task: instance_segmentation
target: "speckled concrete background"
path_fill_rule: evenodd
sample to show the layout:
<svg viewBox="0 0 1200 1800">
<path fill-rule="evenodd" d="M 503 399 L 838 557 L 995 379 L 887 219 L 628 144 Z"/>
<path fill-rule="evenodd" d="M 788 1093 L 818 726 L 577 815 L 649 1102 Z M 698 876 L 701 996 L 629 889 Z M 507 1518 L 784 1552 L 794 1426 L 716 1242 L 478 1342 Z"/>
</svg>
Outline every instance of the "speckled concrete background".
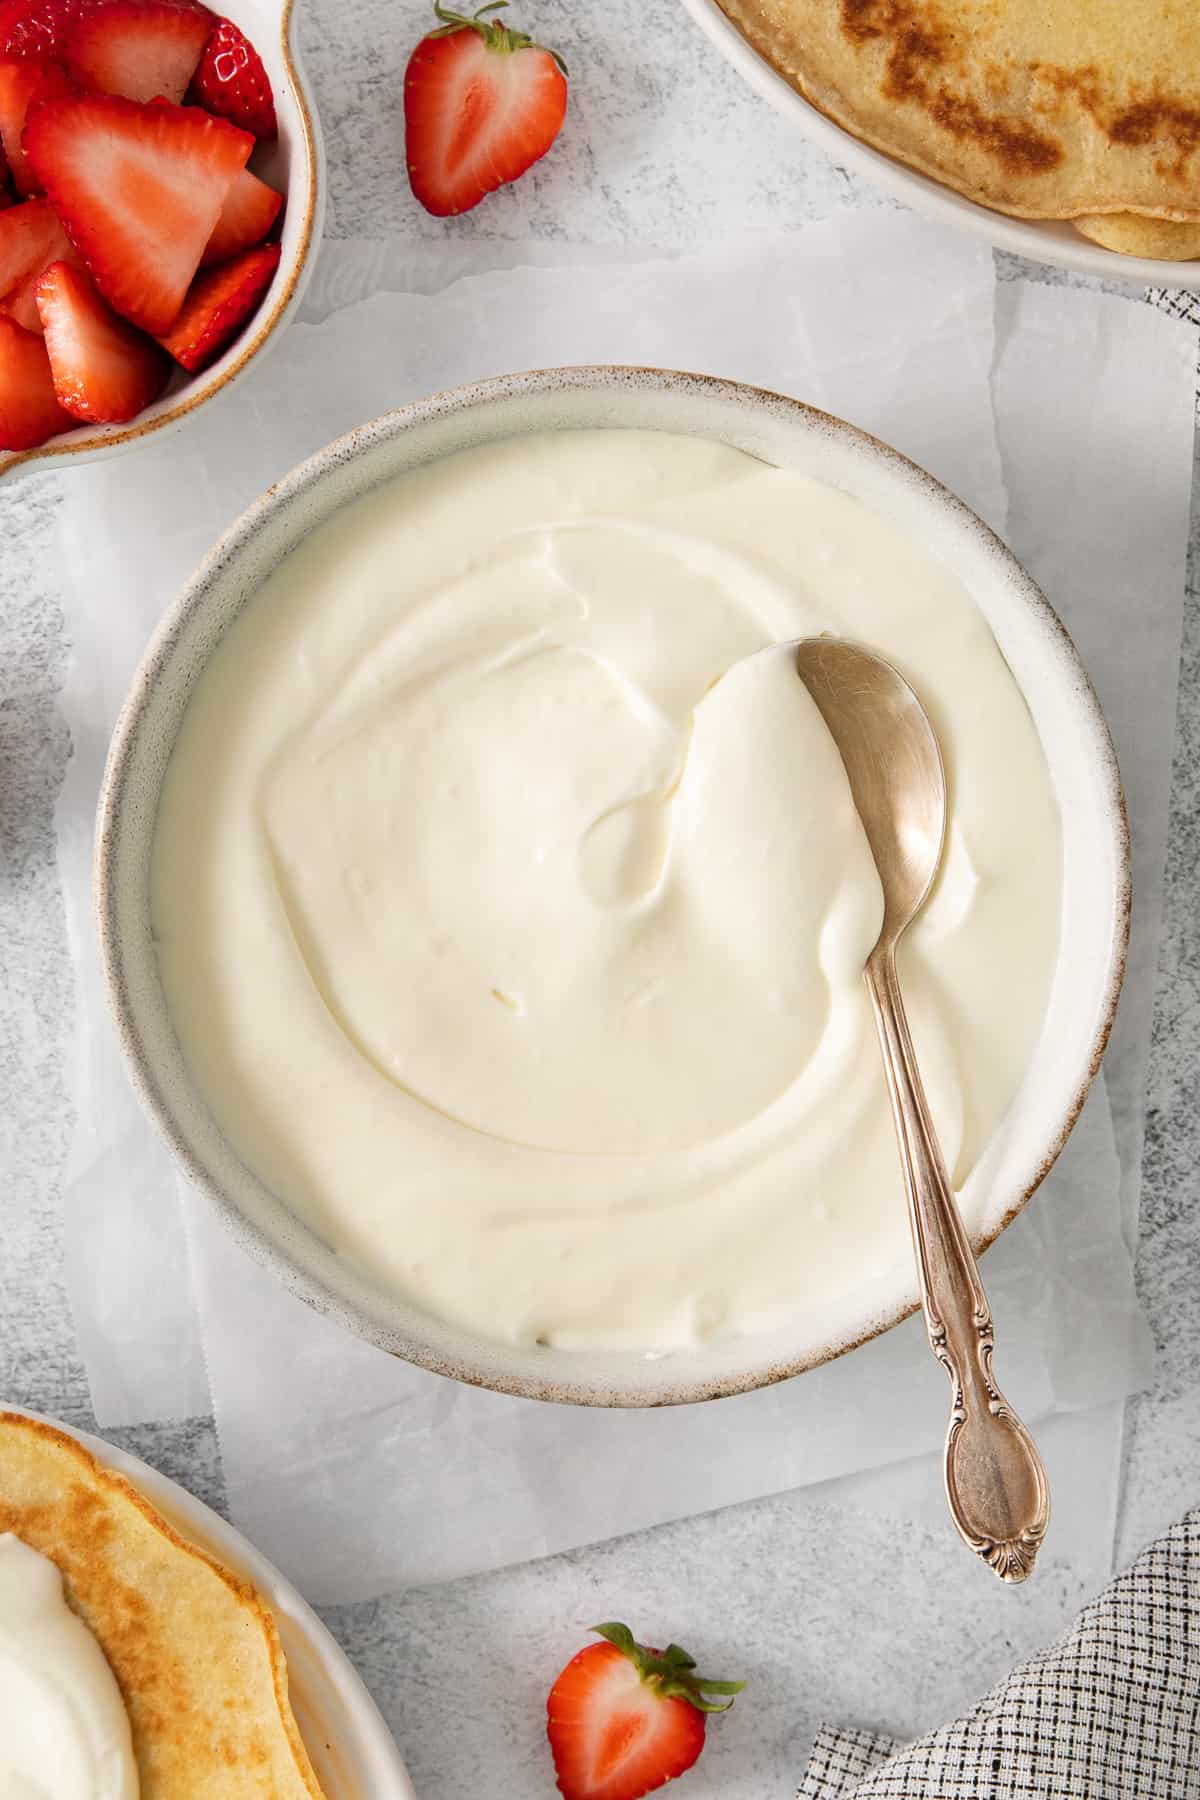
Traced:
<svg viewBox="0 0 1200 1800">
<path fill-rule="evenodd" d="M 817 1491 L 772 1499 L 530 1566 L 331 1612 L 328 1619 L 381 1702 L 425 1800 L 456 1800 L 473 1793 L 537 1800 L 552 1795 L 539 1714 L 566 1636 L 605 1614 L 684 1636 L 698 1656 L 753 1679 L 753 1703 L 722 1724 L 688 1789 L 697 1799 L 766 1800 L 791 1793 L 817 1719 L 827 1716 L 911 1735 L 961 1706 L 1065 1623 L 1085 1594 L 1069 1544 L 1055 1544 L 1028 1590 L 1002 1591 L 943 1530 L 909 1526 Z M 605 8 L 529 0 L 522 12 L 569 55 L 573 76 L 571 128 L 549 162 L 475 214 L 448 226 L 429 219 L 412 203 L 402 172 L 401 75 L 408 48 L 425 24 L 424 0 L 307 0 L 303 36 L 330 152 L 330 236 L 528 238 L 691 246 L 750 226 L 779 226 L 879 200 L 794 135 L 727 70 L 673 0 L 614 0 Z M 66 654 L 60 606 L 42 567 L 52 518 L 68 490 L 63 478 L 39 475 L 0 490 L 0 1395 L 87 1426 L 92 1422 L 61 1277 L 58 1193 L 70 1126 L 61 1061 L 73 1027 L 72 983 L 53 856 L 52 810 L 69 748 L 55 699 Z M 1195 529 L 1183 650 L 1166 903 L 1149 1092 L 1138 1278 L 1159 1351 L 1154 1389 L 1129 1405 L 1117 1555 L 1124 1560 L 1200 1492 L 1200 916 L 1195 887 L 1200 848 L 1200 623 Z M 220 1462 L 209 1421 L 124 1432 L 124 1444 L 220 1507 Z"/>
</svg>

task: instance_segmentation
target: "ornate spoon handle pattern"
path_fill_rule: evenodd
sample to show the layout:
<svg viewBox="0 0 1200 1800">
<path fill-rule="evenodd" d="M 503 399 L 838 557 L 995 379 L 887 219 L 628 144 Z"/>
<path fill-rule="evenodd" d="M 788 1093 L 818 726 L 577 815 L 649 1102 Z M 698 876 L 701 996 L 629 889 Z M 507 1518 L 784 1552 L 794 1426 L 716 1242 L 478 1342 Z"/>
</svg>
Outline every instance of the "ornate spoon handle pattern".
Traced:
<svg viewBox="0 0 1200 1800">
<path fill-rule="evenodd" d="M 950 1509 L 960 1535 L 1006 1582 L 1020 1582 L 1030 1573 L 1049 1524 L 1049 1493 L 1042 1461 L 1029 1434 L 996 1385 L 992 1371 L 993 1329 L 990 1309 L 945 1168 L 913 1050 L 896 970 L 894 941 L 883 939 L 867 965 L 866 978 L 874 1006 L 904 1174 L 923 1305 L 931 1347 L 950 1377 L 953 1394 L 944 1458 L 945 1486 Z"/>
</svg>

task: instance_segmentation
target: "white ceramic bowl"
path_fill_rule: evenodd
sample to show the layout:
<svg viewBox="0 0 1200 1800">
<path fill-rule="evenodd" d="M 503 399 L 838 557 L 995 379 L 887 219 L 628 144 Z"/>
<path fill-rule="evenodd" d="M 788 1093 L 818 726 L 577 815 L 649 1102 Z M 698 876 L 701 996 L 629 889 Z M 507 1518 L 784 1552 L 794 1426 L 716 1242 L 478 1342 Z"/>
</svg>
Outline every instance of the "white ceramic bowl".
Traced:
<svg viewBox="0 0 1200 1800">
<path fill-rule="evenodd" d="M 35 1418 L 74 1438 L 104 1465 L 122 1475 L 138 1488 L 182 1535 L 217 1558 L 227 1568 L 251 1581 L 273 1611 L 287 1661 L 289 1701 L 326 1800 L 417 1800 L 394 1741 L 361 1678 L 322 1621 L 292 1585 L 241 1534 L 189 1492 L 143 1462 L 91 1434 L 14 1406 L 6 1409 Z"/>
<path fill-rule="evenodd" d="M 255 150 L 250 164 L 256 173 L 287 195 L 281 234 L 281 258 L 271 284 L 254 317 L 220 357 L 197 375 L 176 369 L 161 397 L 125 425 L 81 426 L 25 453 L 0 452 L 0 477 L 19 469 L 43 470 L 115 454 L 145 443 L 180 425 L 208 401 L 225 392 L 276 339 L 299 304 L 314 265 L 323 222 L 325 199 L 324 157 L 316 111 L 301 66 L 297 37 L 298 0 L 233 0 L 228 11 L 259 51 L 273 87 L 279 130 L 278 141 Z"/>
<path fill-rule="evenodd" d="M 100 801 L 96 874 L 98 925 L 114 1017 L 135 1084 L 179 1161 L 245 1247 L 317 1309 L 388 1350 L 439 1372 L 502 1390 L 563 1401 L 637 1405 L 690 1401 L 752 1388 L 813 1366 L 892 1324 L 916 1302 L 916 1279 L 905 1269 L 890 1313 L 850 1320 L 837 1342 L 815 1341 L 800 1317 L 792 1330 L 660 1356 L 495 1345 L 384 1294 L 336 1256 L 241 1163 L 211 1117 L 185 1066 L 161 988 L 149 920 L 149 864 L 160 785 L 193 686 L 226 628 L 283 556 L 342 506 L 385 480 L 458 449 L 537 430 L 588 427 L 657 429 L 711 438 L 843 488 L 920 540 L 963 579 L 987 618 L 1037 723 L 1057 794 L 1064 835 L 1063 943 L 1042 1040 L 1006 1124 L 987 1149 L 977 1177 L 987 1195 L 980 1242 L 990 1242 L 1017 1212 L 1053 1163 L 1080 1109 L 1107 1039 L 1123 973 L 1129 906 L 1128 840 L 1118 770 L 1103 718 L 1074 648 L 1048 604 L 1003 545 L 971 512 L 924 472 L 862 432 L 792 400 L 729 382 L 652 370 L 580 368 L 505 377 L 415 403 L 360 428 L 312 458 L 266 493 L 221 540 L 168 612 L 146 655 L 115 731 Z"/>
<path fill-rule="evenodd" d="M 1013 254 L 1113 281 L 1147 283 L 1200 291 L 1200 260 L 1175 262 L 1119 255 L 1087 240 L 1065 222 L 1019 219 L 983 206 L 860 141 L 803 97 L 743 36 L 715 0 L 681 0 L 688 13 L 748 84 L 840 165 L 849 168 L 915 210 L 968 231 Z"/>
</svg>

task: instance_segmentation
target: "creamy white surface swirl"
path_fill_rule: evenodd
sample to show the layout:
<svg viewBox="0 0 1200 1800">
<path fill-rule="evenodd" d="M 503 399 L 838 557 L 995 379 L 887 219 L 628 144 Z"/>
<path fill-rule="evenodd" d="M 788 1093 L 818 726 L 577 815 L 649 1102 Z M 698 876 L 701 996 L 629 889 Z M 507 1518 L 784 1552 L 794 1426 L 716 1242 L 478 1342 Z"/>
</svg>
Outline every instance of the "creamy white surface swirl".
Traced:
<svg viewBox="0 0 1200 1800">
<path fill-rule="evenodd" d="M 128 1719 L 117 1683 L 94 1635 L 66 1603 L 58 1567 L 10 1533 L 0 1534 L 0 1795 L 5 1800 L 137 1800 L 139 1780 L 132 1748 Z"/>
<path fill-rule="evenodd" d="M 821 629 L 859 638 L 899 664 L 931 710 L 947 760 L 952 808 L 948 855 L 934 897 L 903 948 L 903 975 L 935 1114 L 969 1213 L 969 1171 L 1014 1096 L 1046 1008 L 1058 937 L 1060 837 L 1049 777 L 1029 714 L 970 595 L 920 548 L 844 494 L 715 445 L 658 433 L 591 432 L 514 440 L 415 472 L 347 510 L 287 560 L 237 622 L 197 686 L 165 783 L 151 875 L 163 984 L 184 1051 L 217 1119 L 247 1162 L 338 1250 L 419 1305 L 503 1340 L 667 1348 L 769 1327 L 804 1308 L 831 1330 L 911 1257 L 890 1116 L 861 971 L 881 919 L 879 885 L 833 742 L 785 660 L 755 651 Z"/>
</svg>

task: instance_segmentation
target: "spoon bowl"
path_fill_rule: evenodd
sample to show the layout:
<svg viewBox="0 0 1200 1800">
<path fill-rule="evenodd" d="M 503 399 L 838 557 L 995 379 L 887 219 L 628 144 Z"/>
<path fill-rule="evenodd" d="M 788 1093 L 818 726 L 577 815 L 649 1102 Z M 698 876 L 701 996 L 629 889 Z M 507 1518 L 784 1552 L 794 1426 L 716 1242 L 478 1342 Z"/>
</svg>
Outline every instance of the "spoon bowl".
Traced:
<svg viewBox="0 0 1200 1800">
<path fill-rule="evenodd" d="M 946 816 L 946 784 L 940 749 L 927 714 L 910 685 L 890 663 L 852 643 L 829 637 L 803 639 L 789 646 L 798 673 L 819 709 L 846 765 L 853 797 L 880 875 L 886 907 L 880 938 L 899 936 L 924 905 L 935 880 L 942 855 Z"/>
</svg>

